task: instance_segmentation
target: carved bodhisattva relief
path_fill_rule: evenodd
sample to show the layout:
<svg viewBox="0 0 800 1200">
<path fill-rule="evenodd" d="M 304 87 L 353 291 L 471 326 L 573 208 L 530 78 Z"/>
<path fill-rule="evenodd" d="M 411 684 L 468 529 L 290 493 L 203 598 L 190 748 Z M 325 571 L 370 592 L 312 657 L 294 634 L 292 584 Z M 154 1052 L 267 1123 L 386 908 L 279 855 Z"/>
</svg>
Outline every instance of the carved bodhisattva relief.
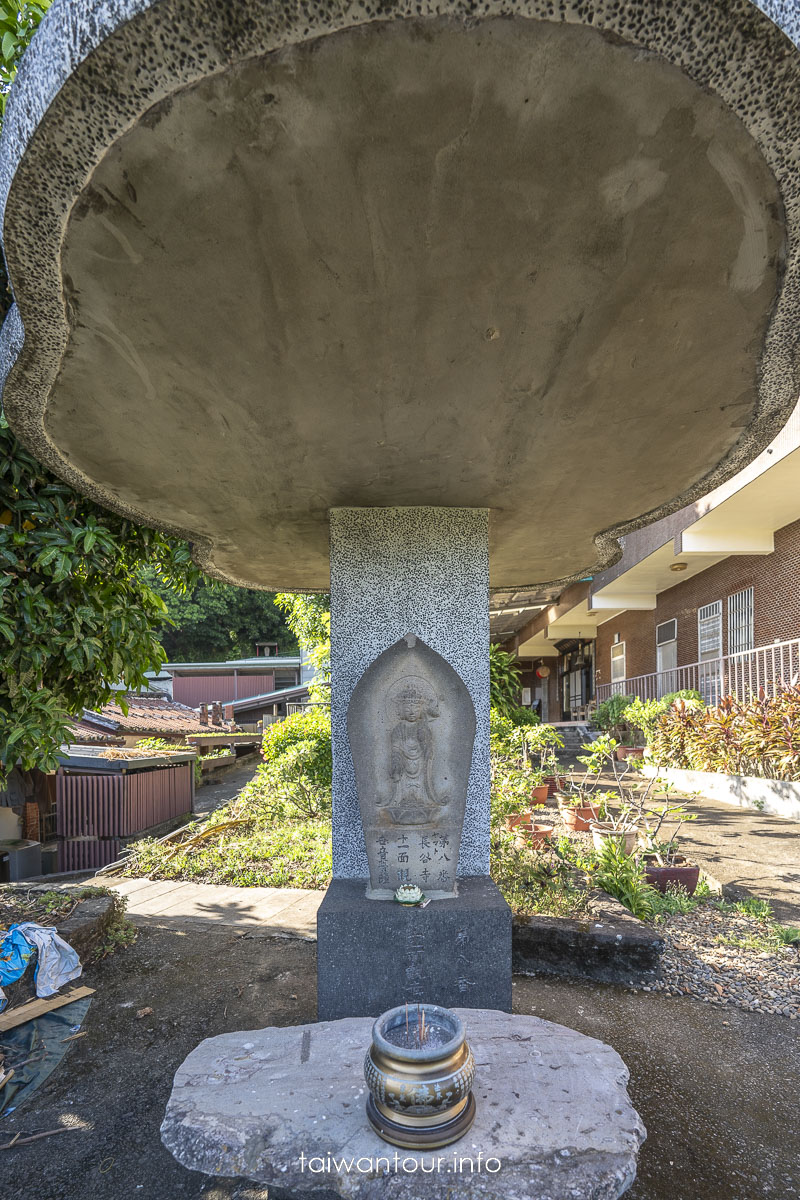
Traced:
<svg viewBox="0 0 800 1200">
<path fill-rule="evenodd" d="M 366 671 L 353 691 L 347 721 L 370 871 L 368 897 L 389 898 L 402 883 L 416 884 L 432 899 L 451 897 L 457 893 L 456 876 L 475 729 L 475 713 L 467 688 L 450 664 L 411 633 L 379 656 Z"/>
</svg>

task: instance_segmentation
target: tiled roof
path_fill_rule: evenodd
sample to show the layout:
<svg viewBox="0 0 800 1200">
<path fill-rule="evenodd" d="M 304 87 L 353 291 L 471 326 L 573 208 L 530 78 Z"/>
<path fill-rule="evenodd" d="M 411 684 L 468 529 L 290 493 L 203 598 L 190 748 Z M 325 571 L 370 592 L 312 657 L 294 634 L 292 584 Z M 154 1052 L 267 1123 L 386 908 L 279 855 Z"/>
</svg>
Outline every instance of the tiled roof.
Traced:
<svg viewBox="0 0 800 1200">
<path fill-rule="evenodd" d="M 176 735 L 207 732 L 229 728 L 227 723 L 223 726 L 203 725 L 194 709 L 163 697 L 148 695 L 127 695 L 128 713 L 124 714 L 119 704 L 106 704 L 96 713 L 84 709 L 83 723 L 94 724 L 94 728 L 112 733 L 140 733 L 144 735 Z"/>
<path fill-rule="evenodd" d="M 69 733 L 67 741 L 67 745 L 113 745 L 123 740 L 110 731 L 105 731 L 89 724 L 82 719 L 76 719 L 69 722 Z"/>
</svg>

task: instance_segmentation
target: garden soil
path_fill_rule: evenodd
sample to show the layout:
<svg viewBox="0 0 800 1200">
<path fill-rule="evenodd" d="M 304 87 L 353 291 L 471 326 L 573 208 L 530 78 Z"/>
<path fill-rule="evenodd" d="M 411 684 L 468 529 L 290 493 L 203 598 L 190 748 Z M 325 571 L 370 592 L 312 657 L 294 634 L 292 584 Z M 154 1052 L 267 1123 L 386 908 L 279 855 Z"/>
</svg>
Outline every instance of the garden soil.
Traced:
<svg viewBox="0 0 800 1200">
<path fill-rule="evenodd" d="M 0 1121 L 0 1143 L 67 1124 L 75 1130 L 0 1152 L 0 1191 L 4 1200 L 282 1200 L 286 1195 L 238 1180 L 216 1180 L 182 1168 L 160 1144 L 159 1128 L 176 1068 L 200 1040 L 216 1034 L 274 1024 L 284 1026 L 314 1020 L 315 946 L 309 942 L 224 931 L 144 926 L 136 943 L 86 971 L 85 982 L 97 990 L 84 1025 L 88 1035 L 72 1043 L 58 1069 L 24 1106 Z M 800 1091 L 800 1023 L 750 1012 L 716 1010 L 692 998 L 671 998 L 575 980 L 518 979 L 514 985 L 515 1009 L 566 1024 L 613 1044 L 631 1070 L 630 1093 L 648 1128 L 637 1180 L 627 1195 L 633 1200 L 790 1200 L 800 1195 L 800 1169 L 797 1164 L 796 1098 Z"/>
</svg>

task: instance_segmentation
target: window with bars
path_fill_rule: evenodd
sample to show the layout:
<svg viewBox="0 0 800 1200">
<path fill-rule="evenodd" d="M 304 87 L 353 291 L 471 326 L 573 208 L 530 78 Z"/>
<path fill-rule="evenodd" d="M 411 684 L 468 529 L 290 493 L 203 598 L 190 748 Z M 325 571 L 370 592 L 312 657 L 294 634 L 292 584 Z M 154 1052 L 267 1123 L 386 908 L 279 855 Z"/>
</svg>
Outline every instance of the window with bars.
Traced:
<svg viewBox="0 0 800 1200">
<path fill-rule="evenodd" d="M 735 654 L 754 649 L 754 590 L 752 586 L 729 596 L 727 601 L 728 631 L 728 654 Z"/>
<path fill-rule="evenodd" d="M 622 690 L 621 684 L 626 677 L 626 642 L 619 642 L 611 646 L 611 675 L 612 691 L 617 692 Z"/>
<path fill-rule="evenodd" d="M 698 657 L 700 661 L 721 657 L 722 651 L 722 601 L 716 601 L 698 609 Z"/>
</svg>

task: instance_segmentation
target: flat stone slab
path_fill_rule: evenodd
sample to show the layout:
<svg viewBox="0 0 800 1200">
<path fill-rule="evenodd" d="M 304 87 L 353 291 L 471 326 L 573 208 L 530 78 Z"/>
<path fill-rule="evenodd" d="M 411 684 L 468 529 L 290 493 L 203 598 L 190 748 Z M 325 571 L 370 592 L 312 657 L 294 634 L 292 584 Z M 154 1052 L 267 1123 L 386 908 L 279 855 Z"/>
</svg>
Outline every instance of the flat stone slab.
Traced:
<svg viewBox="0 0 800 1200">
<path fill-rule="evenodd" d="M 422 1155 L 385 1144 L 366 1123 L 363 1060 L 371 1039 L 372 1019 L 361 1018 L 227 1034 L 201 1042 L 178 1070 L 161 1130 L 163 1143 L 185 1167 L 208 1174 L 246 1178 L 304 1196 L 333 1193 L 356 1200 L 437 1200 L 464 1194 L 489 1200 L 611 1200 L 625 1193 L 635 1177 L 638 1149 L 647 1133 L 627 1094 L 628 1069 L 609 1045 L 533 1016 L 514 1016 L 492 1010 L 458 1009 L 476 1059 L 476 1123 L 459 1143 Z"/>
</svg>

